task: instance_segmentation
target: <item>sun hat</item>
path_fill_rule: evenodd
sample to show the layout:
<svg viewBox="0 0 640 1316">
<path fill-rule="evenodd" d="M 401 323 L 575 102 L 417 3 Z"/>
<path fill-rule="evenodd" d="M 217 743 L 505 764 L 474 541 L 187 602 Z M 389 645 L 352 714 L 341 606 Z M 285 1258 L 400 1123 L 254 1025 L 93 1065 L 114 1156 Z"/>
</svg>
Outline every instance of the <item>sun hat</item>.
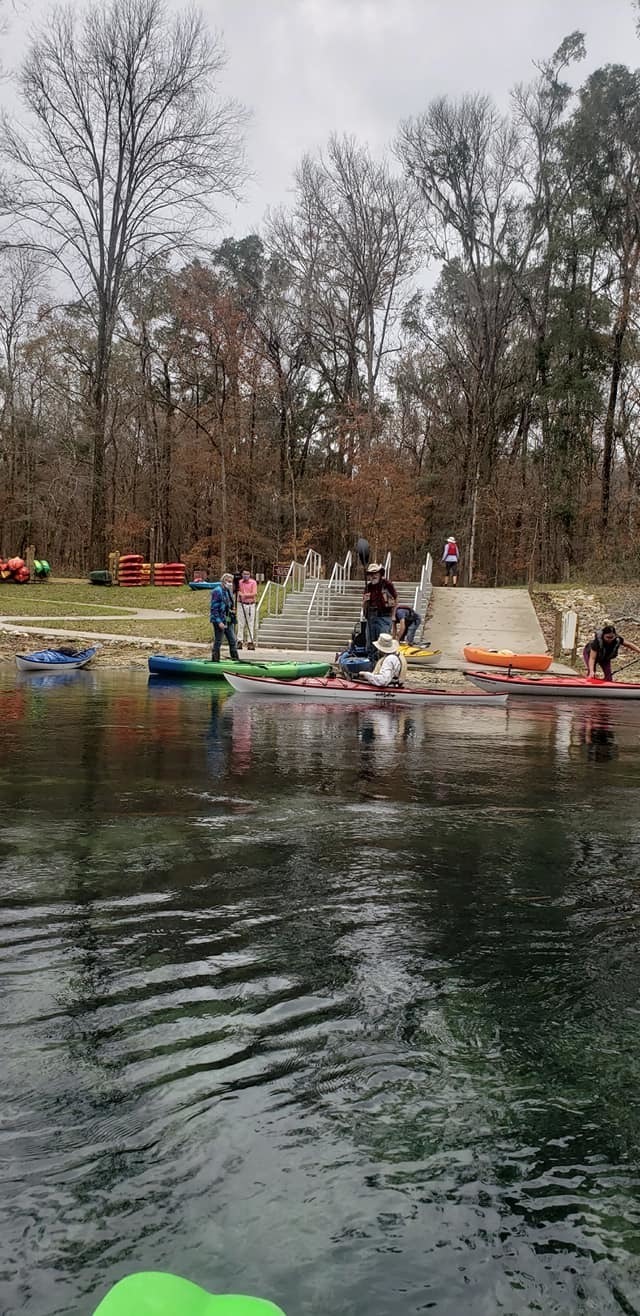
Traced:
<svg viewBox="0 0 640 1316">
<path fill-rule="evenodd" d="M 399 644 L 397 640 L 392 637 L 389 633 L 383 633 L 372 643 L 374 647 L 384 654 L 395 653 L 399 653 Z"/>
<path fill-rule="evenodd" d="M 447 538 L 447 542 L 456 542 L 454 536 L 450 536 Z"/>
<path fill-rule="evenodd" d="M 385 570 L 381 564 L 375 562 L 369 564 L 367 568 L 367 574 L 371 574 Z"/>
</svg>

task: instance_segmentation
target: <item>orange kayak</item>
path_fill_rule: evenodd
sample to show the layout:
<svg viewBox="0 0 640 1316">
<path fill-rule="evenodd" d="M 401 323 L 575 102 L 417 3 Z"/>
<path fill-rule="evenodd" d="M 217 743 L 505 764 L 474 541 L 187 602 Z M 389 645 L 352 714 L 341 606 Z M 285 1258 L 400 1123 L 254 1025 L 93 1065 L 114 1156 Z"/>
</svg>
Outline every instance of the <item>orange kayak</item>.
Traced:
<svg viewBox="0 0 640 1316">
<path fill-rule="evenodd" d="M 464 646 L 464 656 L 467 662 L 503 668 L 511 668 L 525 671 L 546 672 L 551 664 L 553 658 L 549 655 L 517 654 L 507 650 L 489 651 L 479 647 L 471 646 Z"/>
</svg>

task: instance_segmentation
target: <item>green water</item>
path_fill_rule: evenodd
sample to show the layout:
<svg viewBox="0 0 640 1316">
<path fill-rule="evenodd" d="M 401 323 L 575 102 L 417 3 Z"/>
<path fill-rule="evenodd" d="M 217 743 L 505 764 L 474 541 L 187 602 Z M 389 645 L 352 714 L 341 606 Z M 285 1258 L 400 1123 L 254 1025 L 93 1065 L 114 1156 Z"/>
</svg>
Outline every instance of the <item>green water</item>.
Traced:
<svg viewBox="0 0 640 1316">
<path fill-rule="evenodd" d="M 640 1310 L 640 708 L 542 705 L 506 709 L 393 710 L 280 704 L 108 674 L 14 678 L 0 677 L 0 1310 L 6 1315 L 88 1314 L 110 1284 L 134 1268 L 170 1268 L 210 1288 L 258 1293 L 277 1301 L 290 1316 L 491 1316 L 495 1313 L 632 1313 Z"/>
</svg>

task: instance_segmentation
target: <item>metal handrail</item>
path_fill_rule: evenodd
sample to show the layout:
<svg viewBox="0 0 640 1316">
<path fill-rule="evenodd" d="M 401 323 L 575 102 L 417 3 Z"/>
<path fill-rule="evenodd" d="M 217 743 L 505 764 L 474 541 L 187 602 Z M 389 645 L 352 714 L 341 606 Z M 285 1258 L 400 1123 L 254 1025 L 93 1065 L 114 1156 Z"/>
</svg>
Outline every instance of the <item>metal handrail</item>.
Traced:
<svg viewBox="0 0 640 1316">
<path fill-rule="evenodd" d="M 307 610 L 306 619 L 306 649 L 308 654 L 310 648 L 310 627 L 311 613 L 317 598 L 320 585 L 320 580 L 318 579 L 314 588 L 310 602 Z"/>
<path fill-rule="evenodd" d="M 321 555 L 312 549 L 308 549 L 303 566 L 304 580 L 309 576 L 316 579 L 320 579 L 322 563 Z"/>
<path fill-rule="evenodd" d="M 323 606 L 322 615 L 329 618 L 331 609 L 331 593 L 333 588 L 337 592 L 340 580 L 340 574 L 342 569 L 336 561 L 322 598 Z"/>
<path fill-rule="evenodd" d="M 384 563 L 384 576 L 387 580 L 390 578 L 391 562 L 391 551 L 388 551 L 385 558 Z"/>
<path fill-rule="evenodd" d="M 416 612 L 420 611 L 423 605 L 423 595 L 427 587 L 430 586 L 432 577 L 433 561 L 432 555 L 428 552 L 421 570 L 420 581 L 415 591 L 413 607 Z M 422 631 L 424 631 L 425 622 L 423 619 Z"/>
<path fill-rule="evenodd" d="M 343 584 L 350 579 L 353 558 L 351 550 L 349 550 L 346 555 L 342 566 L 343 578 Z"/>
</svg>

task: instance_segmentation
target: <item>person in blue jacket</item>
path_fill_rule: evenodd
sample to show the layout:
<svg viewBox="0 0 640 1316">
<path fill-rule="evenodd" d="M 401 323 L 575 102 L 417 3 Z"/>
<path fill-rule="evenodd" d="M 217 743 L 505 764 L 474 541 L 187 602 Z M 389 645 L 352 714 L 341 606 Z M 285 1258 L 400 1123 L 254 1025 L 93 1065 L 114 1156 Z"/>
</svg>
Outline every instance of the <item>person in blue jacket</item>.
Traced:
<svg viewBox="0 0 640 1316">
<path fill-rule="evenodd" d="M 236 617 L 233 593 L 233 575 L 227 572 L 223 574 L 220 581 L 212 587 L 210 605 L 210 621 L 213 628 L 213 637 L 212 658 L 213 662 L 219 662 L 221 655 L 221 646 L 223 638 L 227 639 L 231 659 L 237 661 L 239 657 L 235 629 Z"/>
</svg>

